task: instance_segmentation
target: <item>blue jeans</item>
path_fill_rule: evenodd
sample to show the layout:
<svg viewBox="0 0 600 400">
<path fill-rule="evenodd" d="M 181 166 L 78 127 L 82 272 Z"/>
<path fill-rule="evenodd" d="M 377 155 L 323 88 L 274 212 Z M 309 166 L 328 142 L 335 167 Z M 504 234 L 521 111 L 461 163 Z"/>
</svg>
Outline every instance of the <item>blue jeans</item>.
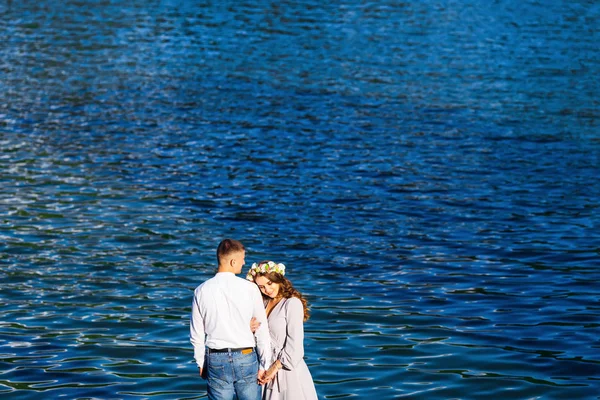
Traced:
<svg viewBox="0 0 600 400">
<path fill-rule="evenodd" d="M 214 353 L 207 349 L 207 368 L 208 372 L 207 377 L 208 400 L 233 400 L 237 394 L 237 400 L 260 400 L 262 391 L 260 386 L 257 382 L 259 365 L 256 352 L 245 354 L 237 352 Z"/>
</svg>

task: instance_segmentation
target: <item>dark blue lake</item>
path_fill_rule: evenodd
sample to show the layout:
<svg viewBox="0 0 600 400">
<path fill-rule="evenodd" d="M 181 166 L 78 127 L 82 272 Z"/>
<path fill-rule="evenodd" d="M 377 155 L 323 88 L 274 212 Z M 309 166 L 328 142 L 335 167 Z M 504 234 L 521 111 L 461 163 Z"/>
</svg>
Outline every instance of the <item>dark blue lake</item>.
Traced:
<svg viewBox="0 0 600 400">
<path fill-rule="evenodd" d="M 196 399 L 206 397 L 206 384 L 198 377 L 189 340 L 189 315 L 193 289 L 215 272 L 215 247 L 225 236 L 241 240 L 247 247 L 247 264 L 269 258 L 287 265 L 289 277 L 311 302 L 313 316 L 306 324 L 306 358 L 321 399 L 600 399 L 600 3 L 592 1 L 309 1 L 295 2 L 112 0 L 0 1 L 0 399 Z"/>
</svg>

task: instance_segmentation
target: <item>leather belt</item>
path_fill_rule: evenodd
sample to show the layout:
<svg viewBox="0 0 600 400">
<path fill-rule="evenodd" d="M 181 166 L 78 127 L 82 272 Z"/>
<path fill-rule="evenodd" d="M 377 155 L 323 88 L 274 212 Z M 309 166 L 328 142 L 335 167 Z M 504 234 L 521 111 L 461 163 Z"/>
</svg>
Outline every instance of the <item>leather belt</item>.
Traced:
<svg viewBox="0 0 600 400">
<path fill-rule="evenodd" d="M 213 349 L 208 349 L 210 353 L 228 353 L 230 352 L 235 353 L 240 352 L 244 354 L 248 354 L 253 352 L 254 348 L 250 347 L 247 347 L 243 348 L 233 348 Z"/>
</svg>

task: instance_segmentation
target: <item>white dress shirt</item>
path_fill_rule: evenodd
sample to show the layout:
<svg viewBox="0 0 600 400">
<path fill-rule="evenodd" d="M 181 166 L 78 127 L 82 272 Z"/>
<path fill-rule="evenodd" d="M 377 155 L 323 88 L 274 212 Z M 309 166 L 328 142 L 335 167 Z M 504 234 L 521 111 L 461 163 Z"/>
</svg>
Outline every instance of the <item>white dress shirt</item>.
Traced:
<svg viewBox="0 0 600 400">
<path fill-rule="evenodd" d="M 190 340 L 194 348 L 194 357 L 198 367 L 202 368 L 204 363 L 205 346 L 212 349 L 256 347 L 260 365 L 260 369 L 266 370 L 270 366 L 271 352 L 270 338 L 265 310 L 259 289 L 254 283 L 236 276 L 230 272 L 219 272 L 213 277 L 197 287 L 194 293 L 190 325 Z M 252 317 L 256 317 L 261 324 L 254 335 L 250 329 L 250 322 Z"/>
</svg>

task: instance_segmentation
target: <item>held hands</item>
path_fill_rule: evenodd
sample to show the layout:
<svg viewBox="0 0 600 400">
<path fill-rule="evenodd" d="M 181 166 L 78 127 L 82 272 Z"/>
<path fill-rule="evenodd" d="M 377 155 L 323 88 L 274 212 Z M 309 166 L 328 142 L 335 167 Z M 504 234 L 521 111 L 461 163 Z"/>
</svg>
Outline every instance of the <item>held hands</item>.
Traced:
<svg viewBox="0 0 600 400">
<path fill-rule="evenodd" d="M 263 371 L 264 373 L 261 378 L 260 370 L 259 373 L 259 377 L 258 381 L 260 385 L 263 385 L 269 382 L 274 379 L 278 372 L 282 367 L 281 363 L 277 359 L 266 372 Z"/>
</svg>

